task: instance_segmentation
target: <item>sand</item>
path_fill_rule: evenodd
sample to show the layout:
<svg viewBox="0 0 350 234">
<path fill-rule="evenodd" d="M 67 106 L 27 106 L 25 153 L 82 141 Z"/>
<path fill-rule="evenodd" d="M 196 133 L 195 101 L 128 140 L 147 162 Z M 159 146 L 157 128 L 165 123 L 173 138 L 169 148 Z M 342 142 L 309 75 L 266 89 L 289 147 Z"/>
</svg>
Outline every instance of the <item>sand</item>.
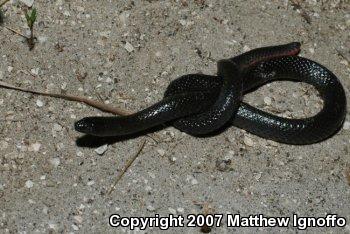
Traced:
<svg viewBox="0 0 350 234">
<path fill-rule="evenodd" d="M 0 88 L 0 233 L 130 233 L 127 227 L 111 228 L 108 223 L 110 214 L 118 214 L 124 217 L 160 216 L 198 214 L 202 213 L 277 216 L 291 217 L 295 214 L 310 217 L 323 217 L 330 213 L 350 219 L 350 199 L 349 114 L 343 128 L 331 138 L 320 143 L 306 146 L 295 146 L 271 142 L 234 127 L 210 138 L 195 138 L 170 127 L 154 132 L 155 141 L 146 136 L 111 142 L 95 141 L 90 147 L 78 140 L 82 135 L 74 130 L 73 125 L 76 120 L 87 116 L 108 115 L 83 104 L 23 93 Z M 135 112 L 160 100 L 169 82 L 184 74 L 201 72 L 207 74 L 216 74 L 216 60 L 231 57 L 253 48 L 299 41 L 303 44 L 301 55 L 323 64 L 339 77 L 348 97 L 350 86 L 349 48 L 350 4 L 346 1 L 276 1 L 248 0 L 230 1 L 226 0 L 168 1 L 35 1 L 39 16 L 34 30 L 38 41 L 31 52 L 21 37 L 2 27 L 0 31 L 0 80 L 23 87 L 89 97 Z M 262 109 L 290 117 L 306 117 L 318 112 L 323 102 L 311 86 L 289 82 L 280 82 L 268 85 L 244 97 L 248 102 Z M 229 232 L 250 233 L 258 231 L 297 233 L 297 227 L 227 227 L 225 219 L 220 226 L 211 229 L 212 234 Z M 7 3 L 4 7 L 5 19 L 4 25 L 25 33 L 27 29 L 22 9 Z M 107 193 L 126 163 L 132 158 L 145 139 L 146 145 L 111 193 Z M 350 223 L 342 228 L 308 228 L 307 232 L 350 233 Z M 169 228 L 168 233 L 201 233 L 200 227 Z M 145 233 L 160 233 L 160 228 L 146 228 Z"/>
</svg>

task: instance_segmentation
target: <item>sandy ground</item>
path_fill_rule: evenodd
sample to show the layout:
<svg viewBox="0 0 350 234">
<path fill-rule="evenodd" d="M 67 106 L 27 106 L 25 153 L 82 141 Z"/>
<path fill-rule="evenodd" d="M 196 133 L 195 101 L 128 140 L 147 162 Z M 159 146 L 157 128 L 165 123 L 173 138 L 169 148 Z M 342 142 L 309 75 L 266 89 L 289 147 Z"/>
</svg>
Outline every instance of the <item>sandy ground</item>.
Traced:
<svg viewBox="0 0 350 234">
<path fill-rule="evenodd" d="M 276 216 L 323 216 L 330 213 L 348 218 L 348 224 L 345 228 L 307 229 L 308 232 L 350 233 L 350 191 L 349 122 L 332 138 L 317 144 L 306 146 L 291 146 L 268 141 L 233 127 L 212 138 L 194 138 L 171 127 L 156 132 L 157 142 L 143 136 L 110 143 L 101 156 L 96 151 L 96 147 L 103 145 L 104 141 L 96 141 L 89 148 L 73 128 L 73 123 L 81 117 L 104 114 L 99 111 L 81 104 L 50 98 L 41 97 L 0 88 L 0 153 L 0 233 L 7 233 L 129 232 L 127 228 L 111 228 L 108 224 L 109 215 L 116 213 L 125 216 L 181 215 L 209 213 Z M 59 1 L 37 1 L 35 5 L 39 13 L 35 31 L 39 41 L 33 51 L 29 51 L 22 39 L 4 28 L 0 29 L 0 79 L 11 84 L 43 90 L 88 96 L 130 110 L 139 110 L 160 100 L 169 82 L 183 74 L 201 72 L 215 75 L 217 60 L 230 57 L 253 48 L 296 41 L 302 42 L 302 56 L 316 60 L 338 75 L 349 97 L 350 6 L 348 1 L 265 1 L 261 0 L 133 1 Z M 247 96 L 246 100 L 260 108 L 292 117 L 305 117 L 317 112 L 323 105 L 313 88 L 307 85 L 288 82 L 268 85 Z M 4 8 L 6 17 L 4 25 L 26 32 L 22 9 L 8 4 Z M 228 228 L 223 221 L 222 226 L 211 229 L 212 233 L 238 232 L 249 233 L 257 231 L 299 233 L 296 227 L 280 228 Z M 120 171 L 146 138 L 146 146 L 111 194 L 107 193 Z M 179 231 L 199 233 L 201 228 L 172 228 L 167 232 L 174 233 Z M 144 232 L 160 232 L 157 227 Z"/>
</svg>

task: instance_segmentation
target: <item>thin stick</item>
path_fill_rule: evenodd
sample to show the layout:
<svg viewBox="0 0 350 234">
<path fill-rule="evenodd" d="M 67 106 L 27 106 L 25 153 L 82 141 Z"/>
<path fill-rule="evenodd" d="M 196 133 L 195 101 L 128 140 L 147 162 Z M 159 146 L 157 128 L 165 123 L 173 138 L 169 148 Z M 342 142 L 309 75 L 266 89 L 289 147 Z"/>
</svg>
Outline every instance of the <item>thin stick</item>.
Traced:
<svg viewBox="0 0 350 234">
<path fill-rule="evenodd" d="M 135 155 L 131 158 L 129 160 L 126 164 L 125 166 L 117 177 L 114 183 L 111 187 L 107 193 L 107 195 L 109 195 L 115 190 L 117 183 L 121 180 L 123 176 L 139 155 L 144 147 L 146 142 L 144 139 L 140 146 L 138 150 Z"/>
<path fill-rule="evenodd" d="M 22 88 L 15 86 L 9 84 L 4 82 L 0 81 L 0 87 L 24 92 L 38 95 L 52 97 L 66 100 L 71 101 L 80 102 L 90 106 L 98 109 L 104 112 L 110 113 L 116 115 L 122 116 L 126 116 L 132 114 L 132 112 L 120 108 L 116 108 L 100 102 L 83 97 L 61 94 L 51 93 L 40 91 Z M 159 137 L 154 133 L 152 134 L 148 134 L 146 135 L 157 143 L 160 141 Z"/>
<path fill-rule="evenodd" d="M 11 0 L 4 0 L 1 4 L 0 2 L 0 7 L 1 7 L 5 4 Z"/>
<path fill-rule="evenodd" d="M 76 96 L 72 95 L 59 94 L 55 93 L 49 93 L 47 92 L 34 90 L 17 87 L 0 81 L 0 87 L 3 87 L 9 89 L 25 92 L 39 95 L 46 96 L 63 99 L 71 101 L 81 102 L 98 109 L 105 112 L 111 113 L 117 115 L 123 116 L 131 114 L 129 111 L 118 108 L 113 107 L 103 103 L 83 97 Z"/>
<path fill-rule="evenodd" d="M 30 38 L 21 33 L 9 27 L 5 26 L 2 26 L 5 28 L 9 30 L 15 34 L 16 34 L 28 40 Z"/>
</svg>

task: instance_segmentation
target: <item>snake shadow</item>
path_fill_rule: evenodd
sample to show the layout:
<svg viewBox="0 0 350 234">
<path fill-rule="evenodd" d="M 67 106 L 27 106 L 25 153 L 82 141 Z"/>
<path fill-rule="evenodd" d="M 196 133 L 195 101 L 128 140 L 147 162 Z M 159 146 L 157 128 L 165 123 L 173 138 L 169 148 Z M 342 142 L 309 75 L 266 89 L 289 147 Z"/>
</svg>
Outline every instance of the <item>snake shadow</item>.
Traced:
<svg viewBox="0 0 350 234">
<path fill-rule="evenodd" d="M 119 142 L 127 141 L 128 140 L 137 138 L 151 133 L 159 131 L 169 126 L 158 126 L 153 128 L 133 134 L 122 136 L 105 137 L 101 137 L 89 135 L 86 134 L 76 139 L 76 144 L 78 147 L 89 148 L 96 148 L 106 144 L 113 144 Z"/>
</svg>

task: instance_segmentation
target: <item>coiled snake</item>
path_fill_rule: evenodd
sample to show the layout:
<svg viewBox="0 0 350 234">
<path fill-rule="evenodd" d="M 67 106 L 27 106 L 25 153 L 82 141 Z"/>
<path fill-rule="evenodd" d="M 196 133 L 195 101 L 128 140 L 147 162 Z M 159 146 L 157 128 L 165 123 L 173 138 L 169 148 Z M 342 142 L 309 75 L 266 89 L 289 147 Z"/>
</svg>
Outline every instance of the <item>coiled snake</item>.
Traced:
<svg viewBox="0 0 350 234">
<path fill-rule="evenodd" d="M 185 75 L 171 82 L 166 91 L 163 100 L 139 112 L 128 116 L 114 117 L 87 117 L 75 122 L 75 129 L 80 132 L 97 136 L 121 136 L 136 133 L 165 123 L 169 123 L 176 128 L 191 135 L 198 136 L 210 134 L 229 125 L 236 126 L 261 137 L 288 144 L 310 144 L 321 141 L 331 136 L 342 126 L 346 113 L 346 99 L 344 89 L 335 75 L 325 67 L 311 60 L 297 56 L 300 51 L 300 43 L 294 42 L 288 44 L 255 49 L 235 57 L 218 61 L 218 76 L 213 76 L 201 74 L 193 74 Z M 313 117 L 298 119 L 283 118 L 260 110 L 242 101 L 243 95 L 265 84 L 277 80 L 288 80 L 304 82 L 313 85 L 318 91 L 324 102 L 322 110 Z"/>
</svg>

